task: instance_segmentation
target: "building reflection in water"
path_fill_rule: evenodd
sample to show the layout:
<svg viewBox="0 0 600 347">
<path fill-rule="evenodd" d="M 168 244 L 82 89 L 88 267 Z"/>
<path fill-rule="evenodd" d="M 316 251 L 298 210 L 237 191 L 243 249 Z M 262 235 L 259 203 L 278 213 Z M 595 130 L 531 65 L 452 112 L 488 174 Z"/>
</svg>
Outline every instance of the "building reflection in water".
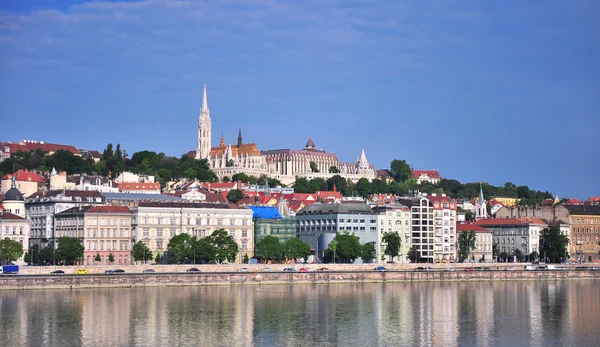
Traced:
<svg viewBox="0 0 600 347">
<path fill-rule="evenodd" d="M 28 291 L 0 291 L 0 331 L 4 337 L 3 346 L 148 346 L 182 346 L 195 345 L 214 346 L 279 345 L 284 346 L 306 344 L 322 346 L 457 345 L 487 346 L 496 345 L 593 345 L 600 325 L 600 297 L 595 289 L 600 281 L 583 280 L 579 281 L 451 283 L 308 285 L 190 287 Z"/>
</svg>

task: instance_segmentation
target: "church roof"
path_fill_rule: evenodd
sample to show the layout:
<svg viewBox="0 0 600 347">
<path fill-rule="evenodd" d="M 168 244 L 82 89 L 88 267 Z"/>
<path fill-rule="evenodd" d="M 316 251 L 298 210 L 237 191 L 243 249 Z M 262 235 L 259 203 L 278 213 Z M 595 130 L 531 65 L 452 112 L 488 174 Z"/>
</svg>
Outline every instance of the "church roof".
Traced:
<svg viewBox="0 0 600 347">
<path fill-rule="evenodd" d="M 261 156 L 261 152 L 258 149 L 256 143 L 250 143 L 246 144 L 242 144 L 241 146 L 231 145 L 232 154 L 235 158 L 236 155 L 241 156 L 246 156 L 244 155 L 253 156 Z M 221 146 L 217 147 L 211 147 L 210 157 L 221 156 L 224 154 L 228 147 L 229 146 Z"/>
<path fill-rule="evenodd" d="M 316 147 L 313 140 L 309 137 L 308 141 L 307 142 L 305 147 L 308 148 L 314 148 Z"/>
<path fill-rule="evenodd" d="M 19 170 L 14 173 L 14 175 L 17 181 L 25 181 L 41 183 L 45 183 L 45 180 L 40 176 L 32 172 L 23 170 Z M 12 174 L 7 174 L 1 179 L 3 180 L 7 180 L 12 179 Z"/>
</svg>

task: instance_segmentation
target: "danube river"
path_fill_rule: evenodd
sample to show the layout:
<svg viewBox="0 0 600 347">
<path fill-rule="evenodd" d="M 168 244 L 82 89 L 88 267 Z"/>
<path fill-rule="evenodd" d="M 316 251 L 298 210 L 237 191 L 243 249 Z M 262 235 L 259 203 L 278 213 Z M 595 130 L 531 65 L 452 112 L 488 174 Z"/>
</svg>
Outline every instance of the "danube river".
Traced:
<svg viewBox="0 0 600 347">
<path fill-rule="evenodd" d="M 168 287 L 157 288 L 0 291 L 0 340 L 3 346 L 300 346 L 455 346 L 596 346 L 600 340 L 600 280 L 566 280 L 554 281 L 474 282 L 315 285 L 229 286 Z"/>
</svg>

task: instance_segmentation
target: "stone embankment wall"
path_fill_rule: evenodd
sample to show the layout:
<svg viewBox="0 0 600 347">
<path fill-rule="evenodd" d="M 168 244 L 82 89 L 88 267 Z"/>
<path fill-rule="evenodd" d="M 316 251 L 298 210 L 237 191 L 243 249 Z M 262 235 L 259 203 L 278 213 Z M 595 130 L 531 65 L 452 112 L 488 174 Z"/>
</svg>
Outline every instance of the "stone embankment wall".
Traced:
<svg viewBox="0 0 600 347">
<path fill-rule="evenodd" d="M 89 274 L 102 274 L 107 270 L 122 269 L 127 273 L 140 273 L 147 269 L 152 269 L 157 272 L 184 272 L 191 267 L 195 267 L 199 269 L 203 272 L 235 272 L 242 268 L 246 268 L 250 271 L 254 271 L 258 272 L 267 267 L 274 271 L 283 271 L 284 268 L 294 267 L 298 270 L 306 266 L 311 272 L 323 267 L 330 270 L 343 271 L 371 271 L 378 266 L 384 266 L 389 270 L 412 270 L 418 266 L 429 267 L 438 270 L 444 270 L 450 267 L 457 269 L 472 267 L 488 267 L 492 269 L 503 269 L 507 267 L 517 270 L 522 270 L 531 263 L 477 263 L 475 264 L 305 264 L 213 264 L 201 265 L 197 264 L 177 265 L 118 265 L 58 266 L 21 266 L 19 273 L 27 275 L 49 274 L 55 270 L 62 270 L 67 274 L 74 274 L 77 269 L 86 269 Z M 567 268 L 573 268 L 577 265 L 566 265 Z"/>
<path fill-rule="evenodd" d="M 600 279 L 600 271 L 596 270 L 531 271 L 465 271 L 449 272 L 443 271 L 431 272 L 397 271 L 383 272 L 371 271 L 341 271 L 311 272 L 305 273 L 263 272 L 173 273 L 128 274 L 112 275 L 95 274 L 91 275 L 8 275 L 0 276 L 0 290 L 29 289 L 64 289 L 87 288 L 134 287 L 176 286 L 219 285 L 260 285 L 283 284 L 323 284 L 346 283 L 387 282 L 431 282 L 454 281 L 498 281 L 521 280 L 558 280 L 581 279 Z"/>
</svg>

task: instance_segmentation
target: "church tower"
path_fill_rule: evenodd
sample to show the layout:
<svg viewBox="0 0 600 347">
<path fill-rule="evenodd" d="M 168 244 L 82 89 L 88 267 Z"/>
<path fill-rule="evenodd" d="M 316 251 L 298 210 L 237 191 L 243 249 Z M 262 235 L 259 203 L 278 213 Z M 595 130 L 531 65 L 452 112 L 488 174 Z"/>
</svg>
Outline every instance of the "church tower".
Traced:
<svg viewBox="0 0 600 347">
<path fill-rule="evenodd" d="M 211 125 L 210 111 L 208 107 L 207 98 L 206 84 L 205 83 L 203 96 L 202 105 L 198 122 L 198 141 L 195 159 L 206 159 L 209 157 L 211 149 Z"/>
<path fill-rule="evenodd" d="M 488 217 L 487 212 L 487 205 L 483 195 L 482 186 L 480 182 L 480 192 L 478 202 L 477 200 L 476 220 L 485 219 Z"/>
</svg>

